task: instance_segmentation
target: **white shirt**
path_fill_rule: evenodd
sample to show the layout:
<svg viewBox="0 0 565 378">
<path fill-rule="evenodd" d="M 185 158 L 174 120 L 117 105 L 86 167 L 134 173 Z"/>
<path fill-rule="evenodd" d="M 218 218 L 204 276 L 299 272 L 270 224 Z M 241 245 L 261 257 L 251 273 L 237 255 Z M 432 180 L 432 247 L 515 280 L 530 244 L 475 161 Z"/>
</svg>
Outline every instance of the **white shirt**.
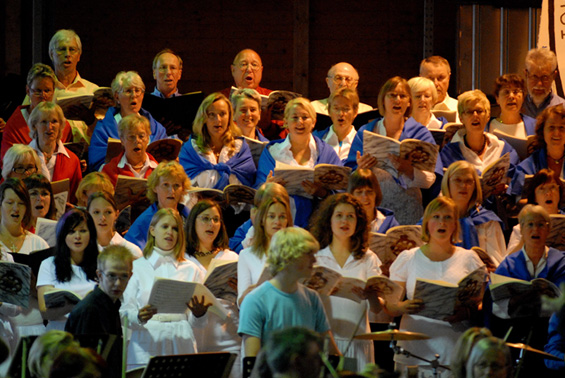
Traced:
<svg viewBox="0 0 565 378">
<path fill-rule="evenodd" d="M 250 247 L 242 250 L 239 255 L 238 266 L 238 302 L 242 295 L 251 285 L 255 285 L 257 283 L 266 264 L 267 256 L 263 255 L 260 259 L 255 253 L 252 252 L 252 247 Z"/>
<path fill-rule="evenodd" d="M 368 305 L 367 301 L 356 302 L 351 300 L 334 296 L 321 296 L 331 327 L 339 349 L 344 353 L 352 333 L 361 334 L 370 332 L 368 313 Z M 333 255 L 328 245 L 316 253 L 316 264 L 322 266 L 329 268 L 339 273 L 345 277 L 354 277 L 365 281 L 372 276 L 378 276 L 382 273 L 380 268 L 381 262 L 375 253 L 369 250 L 359 259 L 354 259 L 352 253 L 347 259 L 343 267 L 341 267 Z M 357 370 L 361 370 L 368 363 L 374 363 L 374 354 L 372 341 L 355 340 L 346 356 L 357 358 Z M 356 331 L 357 321 L 364 316 L 358 329 Z"/>
<path fill-rule="evenodd" d="M 328 99 L 330 98 L 324 98 L 326 99 L 316 100 L 311 102 L 312 106 L 313 106 L 316 113 L 322 114 L 329 115 L 328 110 Z M 358 114 L 373 110 L 373 107 L 367 104 L 363 103 L 360 102 L 359 105 L 358 110 Z"/>
<path fill-rule="evenodd" d="M 526 140 L 527 138 L 526 132 L 523 120 L 516 124 L 509 124 L 503 123 L 497 120 L 498 119 L 493 119 L 490 123 L 488 132 L 492 134 L 494 130 L 498 130 L 514 137 Z"/>
<path fill-rule="evenodd" d="M 297 162 L 294 158 L 293 154 L 291 150 L 290 136 L 286 137 L 283 142 L 274 144 L 269 147 L 269 151 L 273 158 L 277 163 L 280 162 L 293 166 L 305 166 L 310 168 L 314 168 L 318 157 L 317 146 L 314 137 L 310 135 L 309 145 L 310 151 L 310 159 L 306 164 L 302 165 Z"/>
<path fill-rule="evenodd" d="M 140 248 L 136 245 L 124 239 L 118 232 L 114 232 L 114 234 L 108 245 L 108 246 L 115 245 L 119 245 L 125 247 L 130 251 L 134 258 L 137 259 L 144 256 Z M 100 253 L 106 246 L 101 246 L 98 242 L 97 245 Z"/>
<path fill-rule="evenodd" d="M 446 92 L 446 96 L 443 102 L 434 105 L 433 110 L 455 111 L 456 117 L 456 122 L 459 123 L 461 122 L 459 117 L 458 110 L 458 100 L 450 97 Z"/>
<path fill-rule="evenodd" d="M 203 158 L 213 164 L 224 163 L 231 159 L 231 157 L 239 152 L 242 146 L 243 141 L 240 139 L 235 139 L 235 149 L 231 155 L 230 150 L 227 146 L 223 146 L 218 160 L 212 150 L 210 149 L 205 153 L 198 148 L 194 139 L 191 139 L 192 146 L 197 153 Z M 220 174 L 215 170 L 205 170 L 199 174 L 193 179 L 191 181 L 192 186 L 204 188 L 214 188 L 220 177 Z M 229 178 L 229 184 L 241 184 L 238 178 L 232 173 Z"/>
<path fill-rule="evenodd" d="M 504 142 L 496 137 L 495 135 L 488 133 L 483 133 L 487 137 L 486 150 L 482 159 L 472 150 L 465 146 L 464 137 L 466 134 L 466 129 L 461 129 L 453 136 L 452 143 L 457 142 L 459 143 L 461 151 L 466 161 L 472 164 L 481 173 L 492 163 L 499 159 L 502 155 L 504 147 Z"/>
<path fill-rule="evenodd" d="M 13 251 L 10 246 L 6 246 L 3 242 L 0 241 L 0 248 L 2 252 L 2 256 L 2 260 L 6 260 L 3 257 L 8 256 L 8 252 L 15 252 L 28 255 L 33 252 L 49 248 L 49 246 L 45 240 L 39 236 L 32 233 L 28 231 L 25 231 L 25 238 L 20 249 L 17 251 Z"/>
<path fill-rule="evenodd" d="M 33 138 L 29 145 L 37 152 L 41 164 L 40 169 L 41 172 L 51 183 L 54 172 L 54 169 L 58 154 L 62 154 L 69 158 L 70 158 L 68 153 L 61 140 L 57 140 L 57 146 L 49 162 L 45 163 L 45 158 L 43 153 L 39 148 L 37 139 Z"/>
<path fill-rule="evenodd" d="M 533 261 L 529 257 L 524 248 L 521 249 L 520 253 L 522 253 L 525 259 L 527 268 L 529 273 L 532 278 L 537 278 L 543 270 L 547 264 L 547 258 L 549 249 L 546 245 L 544 253 L 535 267 Z"/>
<path fill-rule="evenodd" d="M 118 168 L 123 169 L 126 165 L 134 176 L 138 178 L 145 178 L 146 171 L 150 168 L 155 169 L 158 164 L 156 161 L 151 160 L 146 153 L 146 158 L 142 167 L 138 173 L 128 161 L 125 152 L 117 165 Z M 99 171 L 102 172 L 103 166 L 102 166 Z"/>
<path fill-rule="evenodd" d="M 334 130 L 333 124 L 329 129 L 328 133 L 324 136 L 323 141 L 330 145 L 334 150 L 338 156 L 342 160 L 347 159 L 350 149 L 352 143 L 357 133 L 356 129 L 352 126 L 350 131 L 340 143 L 338 137 Z"/>
<path fill-rule="evenodd" d="M 443 125 L 441 121 L 437 119 L 437 118 L 432 112 L 430 120 L 426 126 L 429 129 L 442 129 Z"/>
<path fill-rule="evenodd" d="M 386 218 L 387 217 L 376 208 L 375 209 L 375 219 L 371 222 L 370 227 L 370 232 L 378 232 L 378 231 Z"/>
</svg>

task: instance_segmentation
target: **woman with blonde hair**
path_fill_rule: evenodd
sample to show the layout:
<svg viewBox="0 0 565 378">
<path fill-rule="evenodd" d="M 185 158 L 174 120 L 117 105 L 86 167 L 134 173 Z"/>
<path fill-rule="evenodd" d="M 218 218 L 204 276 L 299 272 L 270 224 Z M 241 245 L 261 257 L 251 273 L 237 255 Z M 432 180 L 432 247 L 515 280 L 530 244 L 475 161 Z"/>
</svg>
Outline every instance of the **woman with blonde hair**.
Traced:
<svg viewBox="0 0 565 378">
<path fill-rule="evenodd" d="M 39 171 L 39 167 L 41 167 L 41 163 L 37 154 L 33 148 L 28 145 L 18 144 L 13 144 L 7 151 L 2 161 L 2 179 L 5 180 L 10 177 L 18 178 L 22 180 Z"/>
<path fill-rule="evenodd" d="M 70 180 L 69 198 L 68 202 L 72 203 L 76 203 L 75 193 L 80 181 L 82 180 L 82 170 L 80 162 L 77 156 L 63 145 L 61 138 L 66 120 L 60 106 L 52 102 L 42 102 L 36 106 L 31 113 L 28 121 L 30 128 L 30 136 L 33 138 L 29 145 L 36 151 L 41 164 L 37 169 L 51 182 L 67 179 Z"/>
<path fill-rule="evenodd" d="M 444 174 L 441 187 L 442 195 L 453 200 L 458 208 L 460 228 L 461 232 L 459 236 L 461 240 L 457 245 L 469 250 L 473 247 L 480 247 L 490 256 L 496 267 L 506 256 L 506 245 L 500 218 L 493 211 L 482 208 L 482 192 L 480 180 L 473 165 L 465 160 L 453 162 Z"/>
<path fill-rule="evenodd" d="M 184 143 L 179 156 L 179 161 L 189 176 L 194 187 L 221 189 L 230 184 L 240 184 L 252 186 L 256 170 L 249 147 L 241 136 L 241 131 L 234 123 L 232 106 L 228 99 L 220 93 L 216 92 L 206 97 L 200 105 L 193 124 L 193 133 L 188 141 Z"/>
<path fill-rule="evenodd" d="M 447 122 L 447 120 L 443 117 L 436 118 L 436 117 L 431 110 L 437 102 L 438 97 L 437 90 L 433 81 L 425 77 L 417 76 L 408 80 L 408 85 L 410 86 L 412 103 L 413 105 L 411 109 L 411 118 L 417 122 L 425 126 L 429 129 L 442 129 Z"/>
<path fill-rule="evenodd" d="M 147 238 L 147 243 L 143 251 L 144 257 L 135 260 L 133 264 L 133 274 L 123 295 L 123 303 L 120 309 L 121 315 L 128 317 L 132 335 L 129 345 L 127 365 L 129 369 L 144 366 L 148 363 L 150 356 L 197 353 L 195 338 L 189 320 L 188 303 L 186 312 L 179 314 L 157 313 L 157 309 L 148 302 L 155 278 L 159 277 L 190 282 L 202 282 L 204 278 L 199 268 L 192 262 L 185 259 L 185 248 L 186 242 L 184 234 L 183 220 L 176 210 L 168 208 L 162 208 L 152 217 Z"/>
<path fill-rule="evenodd" d="M 299 97 L 288 102 L 285 108 L 284 117 L 284 125 L 289 131 L 288 136 L 284 139 L 272 141 L 264 148 L 258 166 L 257 178 L 254 187 L 258 187 L 265 182 L 277 182 L 283 185 L 274 174 L 277 163 L 284 163 L 292 166 L 313 168 L 319 164 L 331 164 L 341 166 L 341 161 L 331 146 L 312 134 L 316 121 L 316 113 L 309 100 L 305 98 Z M 313 199 L 298 195 L 292 195 L 291 201 L 294 201 L 295 208 L 299 209 L 294 220 L 295 224 L 300 227 L 307 227 L 309 219 L 314 207 Z M 302 186 L 306 192 L 315 197 L 323 198 L 329 195 L 328 191 L 315 182 L 304 180 Z"/>
<path fill-rule="evenodd" d="M 241 131 L 243 136 L 263 142 L 268 142 L 269 140 L 263 136 L 261 129 L 257 127 L 261 117 L 261 110 L 262 102 L 261 97 L 256 90 L 249 88 L 241 88 L 230 95 L 230 100 L 234 108 L 234 121 Z"/>
<path fill-rule="evenodd" d="M 238 268 L 238 303 L 241 303 L 246 295 L 255 288 L 262 272 L 265 267 L 268 256 L 269 243 L 274 235 L 282 229 L 293 226 L 293 222 L 291 214 L 288 196 L 270 195 L 262 201 L 255 213 L 254 226 L 254 234 L 251 246 L 242 250 L 239 255 Z"/>
<path fill-rule="evenodd" d="M 416 279 L 440 280 L 455 284 L 470 273 L 480 268 L 484 269 L 484 265 L 475 252 L 457 246 L 459 232 L 458 209 L 454 201 L 445 197 L 439 197 L 430 202 L 425 211 L 422 228 L 422 239 L 425 245 L 401 252 L 390 267 L 390 279 L 394 281 L 406 289 L 406 299 L 395 303 L 386 303 L 387 310 L 391 316 L 402 316 L 399 330 L 425 333 L 430 336 L 430 340 L 412 341 L 401 341 L 397 344 L 414 354 L 433 361 L 435 353 L 440 355 L 440 364 L 446 365 L 450 362 L 454 346 L 461 333 L 460 329 L 464 327 L 471 314 L 478 311 L 479 303 L 470 304 L 460 312 L 441 320 L 417 315 L 426 305 L 423 300 L 414 297 L 416 283 Z M 394 360 L 402 372 L 407 365 L 418 365 L 422 368 L 423 362 L 413 358 L 395 354 Z M 449 372 L 442 370 L 439 377 L 447 377 Z"/>
<path fill-rule="evenodd" d="M 126 234 L 125 239 L 143 249 L 147 240 L 147 232 L 151 219 L 158 210 L 164 208 L 169 208 L 177 210 L 184 219 L 188 218 L 189 210 L 181 201 L 191 187 L 190 181 L 181 165 L 175 161 L 170 161 L 160 163 L 151 174 L 148 179 L 147 197 L 151 204 L 133 223 Z"/>
<path fill-rule="evenodd" d="M 486 125 L 490 118 L 490 102 L 484 93 L 479 90 L 466 91 L 458 97 L 458 112 L 464 127 L 457 132 L 453 137 L 450 143 L 444 146 L 440 153 L 445 169 L 454 162 L 460 160 L 465 160 L 471 163 L 480 175 L 491 164 L 507 153 L 510 155 L 510 167 L 507 176 L 512 178 L 519 161 L 518 155 L 512 146 L 506 142 L 485 131 Z"/>
<path fill-rule="evenodd" d="M 100 172 L 91 172 L 84 177 L 79 184 L 76 193 L 77 205 L 86 209 L 89 196 L 94 193 L 99 192 L 107 192 L 114 196 L 114 187 L 111 181 L 108 176 L 104 173 Z"/>
<path fill-rule="evenodd" d="M 152 117 L 150 113 L 141 108 L 145 91 L 145 85 L 142 79 L 138 73 L 134 71 L 120 71 L 111 83 L 112 92 L 116 101 L 116 106 L 108 109 L 103 120 L 97 122 L 92 135 L 89 150 L 89 166 L 91 171 L 98 171 L 103 163 L 106 156 L 108 142 L 108 138 L 112 138 L 119 139 L 118 126 L 121 119 L 131 114 L 137 114 L 148 119 L 150 123 L 150 128 L 149 143 L 162 139 L 167 138 L 166 129 Z"/>
<path fill-rule="evenodd" d="M 492 335 L 491 331 L 488 328 L 472 327 L 468 329 L 460 336 L 455 345 L 450 367 L 454 378 L 466 378 L 466 365 L 474 345 L 483 338 L 491 337 Z"/>
</svg>

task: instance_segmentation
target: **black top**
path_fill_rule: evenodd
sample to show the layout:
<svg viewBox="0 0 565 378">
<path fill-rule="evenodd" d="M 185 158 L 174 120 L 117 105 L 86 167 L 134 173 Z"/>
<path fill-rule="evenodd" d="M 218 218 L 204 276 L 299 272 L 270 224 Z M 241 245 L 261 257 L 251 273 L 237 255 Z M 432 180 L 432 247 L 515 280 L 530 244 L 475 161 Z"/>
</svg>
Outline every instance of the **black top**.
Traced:
<svg viewBox="0 0 565 378">
<path fill-rule="evenodd" d="M 109 334 L 121 336 L 122 332 L 119 311 L 121 304 L 119 300 L 113 302 L 108 295 L 101 290 L 97 285 L 95 289 L 76 305 L 69 315 L 68 319 L 65 326 L 65 331 L 69 332 L 75 335 Z"/>
</svg>

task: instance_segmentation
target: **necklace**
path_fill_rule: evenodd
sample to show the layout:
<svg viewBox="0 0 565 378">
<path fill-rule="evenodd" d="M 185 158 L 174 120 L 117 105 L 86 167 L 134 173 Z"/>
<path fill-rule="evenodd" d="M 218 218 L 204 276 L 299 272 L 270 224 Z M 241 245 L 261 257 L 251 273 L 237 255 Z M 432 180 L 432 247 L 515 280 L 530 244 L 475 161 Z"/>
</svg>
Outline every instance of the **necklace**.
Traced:
<svg viewBox="0 0 565 378">
<path fill-rule="evenodd" d="M 485 135 L 483 133 L 483 142 L 482 147 L 478 150 L 476 150 L 469 146 L 468 142 L 467 141 L 466 134 L 464 137 L 464 142 L 465 146 L 474 152 L 478 155 L 481 155 L 484 151 L 487 143 L 487 139 Z"/>
<path fill-rule="evenodd" d="M 195 251 L 194 253 L 196 257 L 205 257 L 213 254 L 218 251 L 216 250 L 218 249 L 212 249 L 214 250 L 206 251 L 207 252 Z"/>
<path fill-rule="evenodd" d="M 12 253 L 17 253 L 21 247 L 20 241 L 23 236 L 25 239 L 25 233 L 21 235 L 17 236 L 13 236 L 10 234 L 5 234 L 3 233 L 0 235 L 3 243 L 10 249 Z M 16 242 L 19 246 L 20 247 L 16 247 Z"/>
<path fill-rule="evenodd" d="M 551 160 L 552 161 L 557 165 L 557 164 L 561 164 L 562 161 L 565 155 L 565 154 L 563 155 L 558 159 L 555 159 L 551 157 L 548 154 L 548 156 Z"/>
</svg>

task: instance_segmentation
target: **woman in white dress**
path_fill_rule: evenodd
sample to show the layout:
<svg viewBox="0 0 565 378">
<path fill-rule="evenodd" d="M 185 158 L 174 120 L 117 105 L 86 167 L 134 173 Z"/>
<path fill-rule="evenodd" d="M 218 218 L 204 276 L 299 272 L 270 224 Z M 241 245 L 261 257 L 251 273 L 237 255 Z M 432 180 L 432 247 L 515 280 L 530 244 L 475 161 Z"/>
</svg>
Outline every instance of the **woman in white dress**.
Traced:
<svg viewBox="0 0 565 378">
<path fill-rule="evenodd" d="M 228 238 L 225 226 L 223 222 L 221 209 L 217 203 L 207 200 L 198 202 L 192 209 L 185 226 L 187 242 L 187 250 L 188 260 L 197 265 L 204 278 L 212 266 L 223 260 L 237 263 L 238 255 L 234 252 L 228 249 Z M 241 349 L 241 338 L 237 332 L 239 321 L 239 313 L 236 303 L 237 297 L 227 292 L 217 299 L 224 306 L 228 314 L 225 320 L 210 312 L 193 320 L 193 329 L 197 342 L 198 352 L 230 352 L 238 355 L 235 361 L 230 378 L 241 377 L 240 353 Z M 237 289 L 236 281 L 230 279 L 227 284 L 233 289 Z M 195 318 L 198 313 L 192 308 Z"/>
<path fill-rule="evenodd" d="M 0 208 L 1 212 L 0 231 L 0 248 L 3 261 L 13 261 L 11 254 L 26 254 L 49 247 L 43 239 L 25 229 L 31 218 L 30 201 L 28 193 L 21 180 L 14 178 L 9 178 L 0 185 Z M 0 320 L 4 325 L 6 339 L 12 348 L 16 346 L 19 337 L 31 335 L 41 335 L 45 330 L 39 309 L 36 295 L 29 295 L 29 308 L 24 308 L 7 303 L 0 305 Z"/>
<path fill-rule="evenodd" d="M 97 192 L 89 196 L 87 207 L 88 212 L 92 216 L 97 232 L 97 244 L 100 253 L 106 247 L 110 245 L 120 245 L 125 247 L 131 252 L 135 259 L 142 257 L 142 251 L 138 246 L 126 240 L 115 230 L 114 226 L 119 214 L 113 195 L 107 192 Z"/>
<path fill-rule="evenodd" d="M 156 277 L 193 282 L 202 282 L 203 278 L 201 271 L 194 263 L 189 261 L 184 257 L 185 243 L 183 224 L 182 218 L 175 209 L 164 208 L 157 211 L 153 217 L 150 224 L 147 244 L 144 250 L 144 257 L 134 261 L 133 268 L 133 274 L 124 293 L 120 313 L 122 317 L 127 316 L 132 333 L 129 345 L 127 363 L 128 369 L 141 367 L 147 364 L 151 356 L 197 353 L 194 335 L 188 317 L 188 309 L 182 314 L 157 313 L 157 308 L 148 303 L 153 284 Z"/>
<path fill-rule="evenodd" d="M 246 295 L 256 287 L 266 264 L 269 245 L 272 237 L 277 231 L 284 228 L 293 226 L 293 222 L 288 197 L 274 196 L 262 202 L 255 214 L 253 242 L 251 246 L 242 250 L 239 255 L 238 266 L 238 304 L 240 305 Z"/>
<path fill-rule="evenodd" d="M 469 327 L 465 323 L 473 311 L 477 311 L 478 303 L 466 308 L 460 313 L 455 314 L 443 320 L 437 320 L 417 315 L 427 305 L 420 299 L 414 297 L 416 279 L 440 280 L 455 284 L 467 275 L 484 265 L 475 252 L 455 246 L 459 233 L 458 211 L 455 203 L 450 198 L 440 197 L 430 202 L 425 211 L 422 228 L 422 239 L 427 243 L 422 246 L 401 252 L 391 266 L 389 278 L 406 289 L 406 300 L 395 303 L 386 303 L 387 311 L 394 316 L 402 316 L 400 327 L 401 331 L 421 332 L 430 336 L 430 340 L 408 341 L 400 341 L 398 345 L 423 358 L 433 361 L 436 353 L 440 355 L 439 363 L 443 365 L 449 364 L 454 346 L 462 331 Z M 398 370 L 403 371 L 407 365 L 426 365 L 423 361 L 401 355 L 394 355 Z M 449 377 L 449 372 L 440 368 L 440 377 Z"/>
<path fill-rule="evenodd" d="M 37 283 L 39 306 L 44 319 L 50 320 L 46 328 L 64 330 L 67 315 L 72 309 L 74 305 L 68 304 L 62 307 L 52 308 L 47 308 L 44 295 L 52 290 L 59 289 L 69 290 L 84 298 L 96 285 L 96 274 L 98 250 L 96 242 L 96 229 L 90 215 L 84 210 L 76 208 L 66 213 L 58 222 L 56 244 L 54 256 L 45 259 L 41 264 L 39 271 Z"/>
<path fill-rule="evenodd" d="M 380 267 L 381 263 L 376 254 L 368 249 L 368 223 L 364 208 L 360 202 L 351 194 L 337 194 L 329 197 L 321 204 L 320 208 L 312 219 L 311 226 L 312 235 L 319 241 L 321 249 L 316 255 L 316 264 L 336 271 L 345 277 L 351 277 L 366 280 L 371 277 L 381 275 Z M 339 349 L 347 357 L 357 358 L 357 371 L 362 371 L 366 363 L 374 363 L 374 350 L 372 341 L 360 340 L 354 340 L 348 350 L 346 349 L 353 334 L 361 334 L 370 332 L 368 313 L 369 307 L 379 313 L 380 308 L 377 296 L 372 297 L 368 302 L 365 293 L 355 292 L 362 300 L 358 302 L 335 296 L 321 296 L 336 341 Z M 361 323 L 357 329 L 357 322 Z"/>
</svg>

